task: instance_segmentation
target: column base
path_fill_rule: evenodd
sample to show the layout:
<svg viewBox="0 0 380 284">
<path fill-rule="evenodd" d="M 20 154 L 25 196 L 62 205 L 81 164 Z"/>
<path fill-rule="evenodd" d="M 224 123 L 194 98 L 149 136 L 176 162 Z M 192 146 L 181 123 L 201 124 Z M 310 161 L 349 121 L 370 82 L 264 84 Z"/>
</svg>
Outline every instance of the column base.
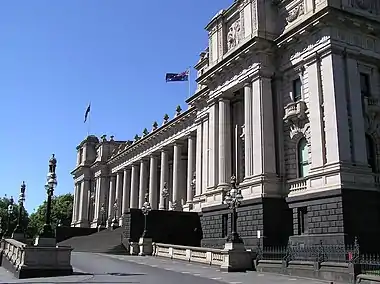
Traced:
<svg viewBox="0 0 380 284">
<path fill-rule="evenodd" d="M 140 249 L 138 254 L 139 256 L 152 255 L 153 253 L 153 249 L 152 240 L 151 238 L 147 238 L 141 237 L 139 240 L 139 247 Z"/>
<path fill-rule="evenodd" d="M 250 252 L 246 251 L 243 243 L 237 243 L 227 242 L 222 252 L 224 256 L 223 262 L 220 268 L 221 271 L 232 272 L 244 272 L 248 270 L 252 269 L 253 265 L 252 266 L 253 261 Z"/>
</svg>

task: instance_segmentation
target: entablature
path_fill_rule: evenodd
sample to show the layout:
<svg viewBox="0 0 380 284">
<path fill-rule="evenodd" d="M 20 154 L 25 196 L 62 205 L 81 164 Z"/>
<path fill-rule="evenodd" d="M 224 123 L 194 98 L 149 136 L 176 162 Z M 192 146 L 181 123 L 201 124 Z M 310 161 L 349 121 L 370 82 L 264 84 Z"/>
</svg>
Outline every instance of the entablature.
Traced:
<svg viewBox="0 0 380 284">
<path fill-rule="evenodd" d="M 195 108 L 191 108 L 179 115 L 174 119 L 165 124 L 156 130 L 146 135 L 146 136 L 135 142 L 120 153 L 108 161 L 108 165 L 112 168 L 112 173 L 119 171 L 127 165 L 132 163 L 158 150 L 159 148 L 174 142 L 174 141 L 187 135 L 196 128 L 194 123 L 197 113 Z"/>
</svg>

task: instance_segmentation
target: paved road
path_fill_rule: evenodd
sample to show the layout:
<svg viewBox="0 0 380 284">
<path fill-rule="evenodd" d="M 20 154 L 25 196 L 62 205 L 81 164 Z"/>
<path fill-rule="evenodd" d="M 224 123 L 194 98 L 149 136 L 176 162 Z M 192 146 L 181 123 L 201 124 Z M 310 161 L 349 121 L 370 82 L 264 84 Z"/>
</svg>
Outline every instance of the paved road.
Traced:
<svg viewBox="0 0 380 284">
<path fill-rule="evenodd" d="M 73 253 L 72 258 L 72 264 L 77 275 L 63 277 L 26 279 L 20 280 L 16 279 L 2 268 L 0 270 L 0 283 L 105 283 L 130 283 L 153 284 L 223 284 L 227 283 L 232 284 L 275 284 L 279 283 L 284 284 L 321 284 L 326 282 L 305 279 L 252 272 L 242 273 L 227 273 L 221 272 L 215 267 L 205 266 L 159 258 L 117 255 L 92 254 L 88 253 Z"/>
</svg>

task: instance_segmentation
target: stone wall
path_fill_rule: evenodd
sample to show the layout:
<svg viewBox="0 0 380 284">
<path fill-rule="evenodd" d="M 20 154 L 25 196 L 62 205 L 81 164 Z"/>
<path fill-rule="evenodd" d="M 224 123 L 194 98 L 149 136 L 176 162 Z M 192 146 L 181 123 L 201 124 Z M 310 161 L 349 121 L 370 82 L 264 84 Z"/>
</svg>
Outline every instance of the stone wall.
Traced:
<svg viewBox="0 0 380 284">
<path fill-rule="evenodd" d="M 286 245 L 291 232 L 292 225 L 291 210 L 289 210 L 284 199 L 260 198 L 261 199 L 248 200 L 243 202 L 237 211 L 238 215 L 237 226 L 238 233 L 244 241 L 246 248 L 255 248 L 258 244 L 257 233 L 258 229 L 262 235 L 261 244 L 270 246 L 279 245 Z M 220 205 L 202 209 L 201 220 L 203 234 L 202 247 L 223 248 L 226 238 L 231 231 L 231 211 L 227 209 L 226 205 Z M 227 216 L 227 226 L 223 225 L 223 216 Z"/>
</svg>

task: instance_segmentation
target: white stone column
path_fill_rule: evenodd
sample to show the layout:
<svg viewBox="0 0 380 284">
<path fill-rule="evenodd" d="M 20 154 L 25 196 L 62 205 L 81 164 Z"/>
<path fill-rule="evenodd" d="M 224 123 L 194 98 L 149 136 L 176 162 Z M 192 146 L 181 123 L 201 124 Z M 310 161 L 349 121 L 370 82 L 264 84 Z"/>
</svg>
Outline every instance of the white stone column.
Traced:
<svg viewBox="0 0 380 284">
<path fill-rule="evenodd" d="M 147 178 L 147 161 L 145 160 L 141 160 L 140 163 L 140 173 L 139 192 L 139 207 L 137 208 L 142 208 L 143 205 L 145 201 L 145 194 L 147 191 L 147 186 L 148 182 Z"/>
<path fill-rule="evenodd" d="M 208 168 L 209 172 L 209 180 L 208 187 L 216 187 L 218 184 L 218 165 L 219 159 L 218 161 L 219 140 L 218 142 L 219 134 L 219 122 L 218 124 L 219 116 L 219 106 L 217 102 L 213 102 L 210 107 L 209 114 L 209 139 L 208 143 L 209 151 L 209 164 Z"/>
<path fill-rule="evenodd" d="M 160 177 L 160 199 L 159 208 L 160 210 L 164 210 L 167 209 L 163 195 L 162 197 L 163 189 L 166 182 L 167 186 L 169 182 L 169 174 L 168 157 L 168 153 L 167 149 L 162 149 L 161 152 Z"/>
<path fill-rule="evenodd" d="M 174 208 L 172 209 L 175 210 L 180 210 L 180 194 L 181 196 L 180 189 L 180 184 L 181 164 L 181 151 L 182 145 L 180 142 L 176 141 L 174 144 L 173 165 L 173 197 L 172 199 Z"/>
<path fill-rule="evenodd" d="M 202 167 L 203 167 L 202 159 L 203 147 L 202 149 L 203 143 L 202 135 L 203 135 L 202 123 L 201 121 L 197 123 L 196 134 L 196 190 L 195 195 L 198 196 L 202 193 L 202 177 L 203 179 L 202 171 L 203 171 Z"/>
<path fill-rule="evenodd" d="M 123 188 L 122 207 L 122 215 L 126 212 L 130 205 L 131 184 L 131 170 L 129 169 L 124 169 L 123 182 Z"/>
<path fill-rule="evenodd" d="M 323 83 L 324 105 L 325 125 L 326 147 L 327 164 L 345 162 L 351 163 L 351 144 L 349 131 L 346 94 L 344 90 L 346 90 L 344 75 L 344 66 L 342 56 L 335 54 L 331 54 L 322 58 L 322 73 Z"/>
<path fill-rule="evenodd" d="M 252 91 L 253 95 L 252 104 L 252 119 L 253 125 L 252 129 L 253 139 L 253 173 L 255 176 L 263 174 L 273 174 L 272 177 L 274 177 L 276 173 L 276 154 L 274 132 L 273 111 L 271 78 L 261 76 L 252 82 Z"/>
<path fill-rule="evenodd" d="M 188 140 L 188 150 L 187 169 L 187 182 L 186 186 L 187 190 L 187 194 L 186 198 L 188 203 L 193 201 L 193 196 L 192 184 L 195 167 L 195 138 L 193 135 L 189 135 Z"/>
<path fill-rule="evenodd" d="M 158 204 L 157 197 L 157 185 L 158 187 L 157 180 L 157 158 L 156 156 L 152 154 L 150 157 L 150 167 L 149 186 L 149 201 L 153 210 L 157 210 L 157 202 Z"/>
<path fill-rule="evenodd" d="M 115 201 L 116 185 L 116 176 L 111 176 L 110 178 L 110 182 L 108 200 L 108 223 L 107 225 L 109 226 L 111 222 L 114 217 L 114 211 L 113 206 Z"/>
<path fill-rule="evenodd" d="M 117 172 L 116 179 L 116 192 L 115 199 L 117 202 L 117 218 L 120 218 L 122 215 L 121 209 L 122 205 L 122 201 L 123 185 L 123 172 Z"/>
<path fill-rule="evenodd" d="M 321 76 L 319 62 L 317 57 L 312 61 L 311 61 L 307 67 L 308 76 L 309 104 L 310 105 L 309 112 L 310 129 L 311 135 L 310 134 L 311 144 L 311 160 L 312 158 L 311 170 L 320 168 L 321 169 L 325 162 L 325 142 L 324 135 L 323 114 L 322 110 L 323 102 L 321 84 Z"/>
<path fill-rule="evenodd" d="M 138 165 L 134 164 L 132 165 L 131 178 L 131 187 L 130 204 L 130 208 L 135 209 L 139 208 L 138 207 L 138 199 L 139 181 L 138 177 L 139 173 L 139 170 Z"/>
<path fill-rule="evenodd" d="M 88 204 L 89 196 L 88 194 L 90 186 L 90 182 L 88 179 L 84 179 L 81 183 L 81 194 L 79 207 L 80 209 L 80 217 L 79 224 L 80 222 L 80 227 L 87 227 L 88 225 L 88 210 L 89 202 Z"/>
<path fill-rule="evenodd" d="M 368 168 L 368 164 L 366 148 L 365 131 L 363 120 L 363 112 L 361 107 L 357 107 L 362 105 L 362 98 L 357 94 L 361 94 L 360 77 L 360 73 L 358 69 L 358 63 L 355 59 L 351 58 L 347 58 L 346 60 L 347 75 L 348 91 L 350 95 L 351 113 L 352 131 L 355 133 L 352 135 L 353 143 L 353 147 L 354 161 L 358 166 L 359 164 Z"/>
<path fill-rule="evenodd" d="M 245 150 L 244 148 L 245 154 L 245 179 L 249 178 L 249 177 L 253 176 L 253 132 L 252 109 L 252 86 L 249 82 L 244 85 L 244 138 Z"/>
<path fill-rule="evenodd" d="M 208 182 L 209 174 L 208 168 L 209 166 L 209 120 L 207 119 L 203 121 L 202 132 L 203 130 L 202 139 L 202 192 L 206 191 L 208 187 L 209 181 Z"/>
<path fill-rule="evenodd" d="M 100 206 L 101 201 L 100 196 L 100 184 L 101 186 L 100 180 L 101 182 L 100 176 L 99 176 L 95 178 L 95 200 L 94 213 L 94 217 L 92 221 L 93 223 L 97 223 L 99 219 L 100 208 L 101 204 Z"/>
<path fill-rule="evenodd" d="M 231 175 L 231 150 L 232 152 L 231 145 L 231 125 L 230 106 L 230 102 L 225 98 L 220 98 L 219 101 L 219 144 L 218 142 L 219 150 L 219 166 L 218 170 L 219 174 L 218 173 L 219 179 L 218 186 L 223 187 L 229 186 L 229 182 Z"/>
<path fill-rule="evenodd" d="M 77 223 L 78 217 L 78 209 L 77 205 L 79 204 L 79 197 L 80 199 L 79 193 L 80 195 L 79 183 L 75 183 L 74 190 L 74 197 L 73 206 L 72 221 L 71 226 L 75 226 L 76 221 Z"/>
</svg>

